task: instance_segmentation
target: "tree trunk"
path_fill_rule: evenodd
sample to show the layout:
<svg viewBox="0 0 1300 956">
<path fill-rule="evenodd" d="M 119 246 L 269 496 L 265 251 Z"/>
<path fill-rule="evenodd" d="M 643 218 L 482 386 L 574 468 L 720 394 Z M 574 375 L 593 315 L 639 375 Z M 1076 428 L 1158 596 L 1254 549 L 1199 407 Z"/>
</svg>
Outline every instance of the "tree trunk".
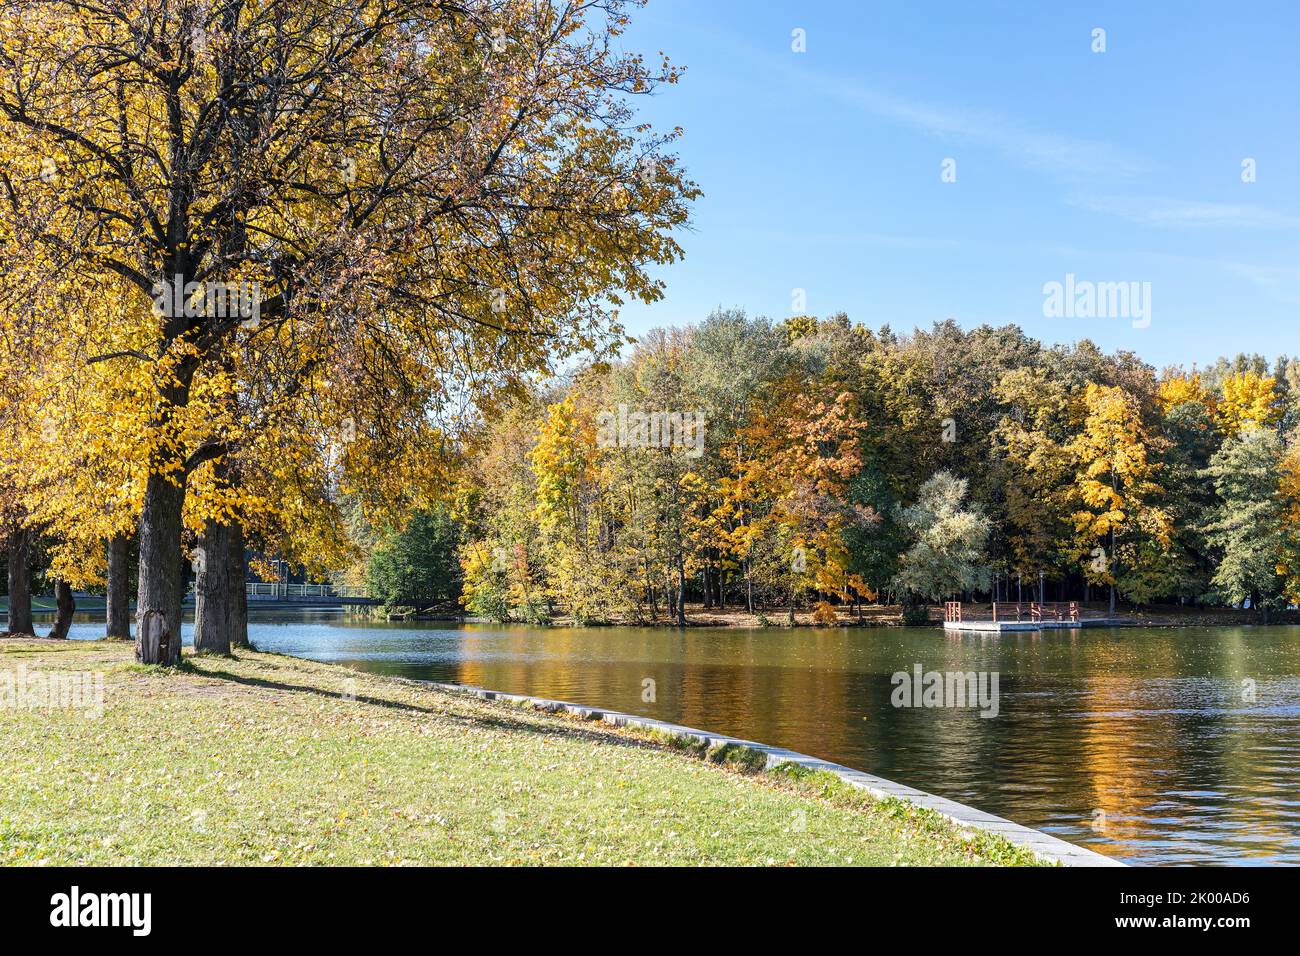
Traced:
<svg viewBox="0 0 1300 956">
<path fill-rule="evenodd" d="M 1109 534 L 1110 551 L 1106 556 L 1108 561 L 1107 570 L 1113 583 L 1109 587 L 1109 617 L 1115 618 L 1117 602 L 1117 583 L 1119 575 L 1119 564 L 1115 545 L 1116 537 L 1114 526 L 1112 525 Z M 1117 491 L 1117 480 L 1112 470 L 1112 489 Z"/>
<path fill-rule="evenodd" d="M 58 580 L 55 585 L 56 603 L 56 618 L 52 629 L 48 636 L 52 639 L 67 640 L 75 611 L 75 603 L 70 584 L 62 580 Z"/>
<path fill-rule="evenodd" d="M 195 592 L 194 652 L 229 656 L 231 645 L 232 602 L 230 590 L 230 529 L 228 525 L 207 520 L 200 536 Z"/>
<path fill-rule="evenodd" d="M 174 484 L 164 476 L 154 473 L 148 479 L 140 522 L 139 541 L 139 572 L 135 656 L 140 663 L 174 666 L 180 663 L 181 653 L 182 597 L 184 582 L 180 544 L 185 489 Z"/>
<path fill-rule="evenodd" d="M 678 626 L 686 627 L 685 606 L 685 591 L 686 581 L 683 558 L 679 552 L 677 559 L 677 576 L 676 613 Z"/>
<path fill-rule="evenodd" d="M 183 626 L 184 605 L 192 590 L 197 595 L 197 576 L 195 572 L 193 584 L 190 579 L 193 569 L 190 559 L 179 540 L 177 544 L 179 573 L 177 587 L 176 601 L 181 609 Z"/>
<path fill-rule="evenodd" d="M 34 635 L 31 604 L 30 531 L 24 527 L 17 527 L 10 533 L 8 551 L 8 616 L 7 631 L 12 634 Z"/>
<path fill-rule="evenodd" d="M 129 576 L 129 540 L 126 535 L 120 534 L 109 540 L 107 550 L 106 627 L 106 638 L 130 639 Z"/>
<path fill-rule="evenodd" d="M 647 598 L 651 611 L 652 620 L 658 620 L 658 610 L 657 591 L 653 583 L 648 557 L 643 554 L 643 568 Z"/>
<path fill-rule="evenodd" d="M 230 643 L 232 647 L 251 647 L 248 636 L 247 565 L 245 550 L 245 539 L 242 526 L 238 521 L 230 525 L 229 550 L 229 586 L 231 604 L 230 619 Z"/>
</svg>

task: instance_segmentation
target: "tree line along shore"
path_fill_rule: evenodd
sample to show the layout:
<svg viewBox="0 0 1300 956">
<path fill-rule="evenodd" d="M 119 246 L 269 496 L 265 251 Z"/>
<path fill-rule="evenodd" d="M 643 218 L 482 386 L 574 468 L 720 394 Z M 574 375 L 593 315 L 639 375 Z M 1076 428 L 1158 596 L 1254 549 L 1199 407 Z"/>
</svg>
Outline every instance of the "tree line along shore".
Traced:
<svg viewBox="0 0 1300 956">
<path fill-rule="evenodd" d="M 1071 346 L 1044 346 L 1014 326 L 962 330 L 950 321 L 905 336 L 856 324 L 843 315 L 773 321 L 732 310 L 717 312 L 699 325 L 644 335 L 625 359 L 587 365 L 507 406 L 474 437 L 456 500 L 438 515 L 443 554 L 454 541 L 460 566 L 444 565 L 440 594 L 484 618 L 542 623 L 560 616 L 577 623 L 687 620 L 686 610 L 724 621 L 729 614 L 760 623 L 838 623 L 894 605 L 903 621 L 923 623 L 941 600 L 1089 602 L 1139 620 L 1265 620 L 1287 614 L 1300 595 L 1300 362 L 1241 355 L 1198 369 L 1150 367 L 1131 353 L 1104 354 L 1086 340 Z"/>
<path fill-rule="evenodd" d="M 386 617 L 455 617 L 536 624 L 648 624 L 734 626 L 925 623 L 937 619 L 935 603 L 950 598 L 981 602 L 1079 601 L 1097 615 L 1131 623 L 1206 624 L 1293 620 L 1300 579 L 1300 362 L 1241 355 L 1200 370 L 1150 368 L 1128 352 L 1105 356 L 1088 342 L 1047 348 L 1014 327 L 962 330 L 949 322 L 905 336 L 852 324 L 845 316 L 774 321 L 722 310 L 695 327 L 649 333 L 622 359 L 586 365 L 506 402 L 465 434 L 445 494 L 392 524 L 371 521 L 357 495 L 339 494 L 331 504 L 329 533 L 339 539 L 315 559 L 332 559 L 335 579 L 366 589 Z M 246 639 L 245 557 L 241 548 L 226 593 L 242 639 Z M 109 632 L 128 633 L 125 596 L 115 606 L 109 589 Z"/>
</svg>

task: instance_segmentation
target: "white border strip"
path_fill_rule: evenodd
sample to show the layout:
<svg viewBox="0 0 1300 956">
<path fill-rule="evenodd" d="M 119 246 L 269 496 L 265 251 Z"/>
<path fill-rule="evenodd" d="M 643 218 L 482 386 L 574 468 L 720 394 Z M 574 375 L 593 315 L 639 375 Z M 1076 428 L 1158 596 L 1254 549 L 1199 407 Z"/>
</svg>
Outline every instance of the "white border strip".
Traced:
<svg viewBox="0 0 1300 956">
<path fill-rule="evenodd" d="M 846 783 L 866 791 L 878 799 L 894 797 L 937 812 L 957 826 L 991 832 L 1029 850 L 1042 859 L 1068 866 L 1103 867 L 1127 866 L 1123 862 L 975 808 L 876 776 L 795 751 L 670 723 L 656 719 L 561 701 L 489 690 L 472 686 L 429 681 L 413 681 L 447 691 L 474 696 L 484 700 L 498 700 L 530 704 L 547 711 L 561 711 L 590 720 L 599 720 L 615 726 L 653 730 L 695 739 L 710 748 L 727 744 L 741 745 L 767 754 L 767 769 L 786 762 L 834 774 Z"/>
</svg>

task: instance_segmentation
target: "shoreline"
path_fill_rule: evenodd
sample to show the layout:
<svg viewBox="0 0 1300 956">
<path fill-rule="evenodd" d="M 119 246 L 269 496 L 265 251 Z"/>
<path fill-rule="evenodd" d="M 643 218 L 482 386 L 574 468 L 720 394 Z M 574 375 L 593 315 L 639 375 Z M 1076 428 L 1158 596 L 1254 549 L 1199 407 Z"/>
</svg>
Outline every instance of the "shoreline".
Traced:
<svg viewBox="0 0 1300 956">
<path fill-rule="evenodd" d="M 60 641 L 25 638 L 0 642 L 0 672 L 102 676 L 97 707 L 0 707 L 0 728 L 13 743 L 10 773 L 0 780 L 0 812 L 12 832 L 0 865 L 501 865 L 505 864 L 684 865 L 1045 865 L 1047 859 L 998 831 L 996 818 L 955 824 L 945 805 L 913 802 L 905 789 L 854 785 L 812 759 L 771 761 L 782 751 L 707 734 L 692 742 L 633 716 L 595 719 L 592 709 L 512 704 L 508 697 L 479 698 L 462 691 L 283 654 L 242 651 L 228 658 L 186 653 L 175 670 L 135 664 L 127 641 Z M 185 792 L 184 812 L 161 834 L 156 811 Z"/>
<path fill-rule="evenodd" d="M 594 624 L 577 624 L 569 617 L 560 615 L 543 624 L 529 624 L 523 621 L 501 621 L 443 610 L 422 614 L 384 616 L 368 613 L 354 605 L 315 600 L 250 602 L 250 611 L 275 614 L 305 611 L 351 614 L 380 622 L 466 624 L 563 629 L 570 628 L 631 628 L 677 630 L 713 629 L 726 630 L 789 630 L 788 610 L 773 611 L 771 615 L 751 614 L 742 608 L 708 609 L 699 604 L 688 605 L 685 627 L 666 617 L 638 620 L 615 620 Z M 1274 612 L 1268 622 L 1260 621 L 1253 611 L 1228 608 L 1190 608 L 1158 604 L 1142 610 L 1123 610 L 1103 624 L 1098 618 L 1104 616 L 1100 605 L 1087 606 L 1097 613 L 1079 623 L 1090 628 L 1158 628 L 1267 626 L 1300 626 L 1300 610 Z M 872 605 L 863 608 L 861 614 L 849 609 L 841 609 L 834 625 L 815 621 L 811 610 L 796 610 L 794 627 L 826 630 L 889 627 L 930 627 L 943 630 L 943 607 L 929 607 L 929 620 L 924 624 L 904 624 L 899 605 Z M 93 598 L 90 607 L 78 606 L 74 615 L 89 615 L 94 622 L 104 618 L 102 599 Z M 33 616 L 43 622 L 54 617 L 56 609 L 42 605 L 53 598 L 38 597 L 34 602 Z M 1042 629 L 1032 628 L 1017 629 L 1027 634 L 1048 630 L 1073 630 L 1054 626 Z M 0 597 L 0 621 L 8 622 L 7 603 Z M 193 605 L 187 604 L 184 610 L 192 616 Z"/>
<path fill-rule="evenodd" d="M 468 614 L 460 618 L 461 623 L 492 624 L 503 626 L 531 626 L 539 628 L 635 628 L 677 630 L 709 629 L 788 630 L 787 612 L 781 611 L 768 616 L 765 623 L 758 615 L 739 609 L 716 610 L 687 605 L 687 622 L 684 628 L 671 619 L 619 620 L 587 625 L 574 623 L 571 618 L 560 616 L 545 624 L 529 625 L 525 622 L 501 622 Z M 1081 621 L 1080 626 L 1126 628 L 1273 626 L 1300 626 L 1300 611 L 1275 613 L 1267 623 L 1259 620 L 1252 611 L 1233 609 L 1191 609 L 1169 606 L 1155 606 L 1149 609 L 1122 611 L 1104 624 L 1092 619 Z M 795 627 L 826 630 L 886 627 L 943 628 L 943 607 L 929 608 L 929 621 L 924 624 L 904 624 L 899 606 L 878 605 L 865 609 L 861 617 L 850 611 L 843 611 L 834 625 L 815 622 L 811 611 L 796 611 Z M 445 621 L 452 619 L 444 615 L 411 620 Z"/>
<path fill-rule="evenodd" d="M 787 763 L 815 771 L 832 774 L 848 785 L 867 792 L 876 799 L 900 799 L 937 813 L 958 827 L 977 829 L 1003 838 L 1024 848 L 1046 862 L 1072 867 L 1128 867 L 1122 861 L 956 801 L 820 758 L 776 746 L 599 707 L 444 682 L 411 681 L 449 692 L 470 695 L 486 701 L 505 701 L 551 712 L 562 711 L 578 718 L 684 738 L 708 749 L 737 747 L 759 752 L 766 757 L 766 771 Z"/>
</svg>

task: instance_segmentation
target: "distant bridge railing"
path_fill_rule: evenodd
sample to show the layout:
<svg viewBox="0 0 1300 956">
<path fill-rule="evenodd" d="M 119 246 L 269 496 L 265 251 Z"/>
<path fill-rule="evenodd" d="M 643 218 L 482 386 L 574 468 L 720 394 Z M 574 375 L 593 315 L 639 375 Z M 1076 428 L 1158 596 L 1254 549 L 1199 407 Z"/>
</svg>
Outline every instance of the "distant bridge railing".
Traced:
<svg viewBox="0 0 1300 956">
<path fill-rule="evenodd" d="M 328 600 L 333 599 L 362 602 L 369 601 L 369 596 L 365 587 L 330 584 L 316 584 L 273 582 L 246 582 L 246 591 L 248 598 L 256 600 Z M 194 586 L 192 582 L 189 586 L 189 592 L 193 594 Z"/>
</svg>

